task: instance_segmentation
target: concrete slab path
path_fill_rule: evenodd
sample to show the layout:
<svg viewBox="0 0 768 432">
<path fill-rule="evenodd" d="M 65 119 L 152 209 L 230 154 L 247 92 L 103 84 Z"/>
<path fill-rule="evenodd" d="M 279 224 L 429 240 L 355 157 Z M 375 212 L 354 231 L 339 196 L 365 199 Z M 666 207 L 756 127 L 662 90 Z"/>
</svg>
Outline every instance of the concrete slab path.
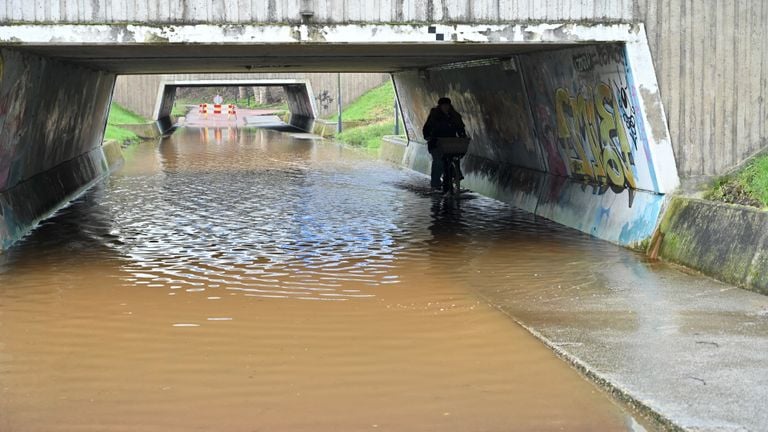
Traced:
<svg viewBox="0 0 768 432">
<path fill-rule="evenodd" d="M 532 332 L 577 367 L 621 398 L 642 406 L 641 410 L 654 415 L 673 429 L 701 431 L 768 431 L 768 297 L 721 283 L 678 267 L 645 259 L 642 255 L 595 242 L 593 254 L 566 254 L 550 260 L 550 266 L 533 270 L 534 257 L 518 266 L 523 273 L 505 289 L 484 290 L 481 276 L 475 288 L 486 299 Z M 581 265 L 583 277 L 562 280 L 559 269 Z M 533 248 L 523 253 L 514 254 L 516 260 L 525 260 L 538 252 Z M 546 249 L 546 243 L 536 246 Z"/>
</svg>

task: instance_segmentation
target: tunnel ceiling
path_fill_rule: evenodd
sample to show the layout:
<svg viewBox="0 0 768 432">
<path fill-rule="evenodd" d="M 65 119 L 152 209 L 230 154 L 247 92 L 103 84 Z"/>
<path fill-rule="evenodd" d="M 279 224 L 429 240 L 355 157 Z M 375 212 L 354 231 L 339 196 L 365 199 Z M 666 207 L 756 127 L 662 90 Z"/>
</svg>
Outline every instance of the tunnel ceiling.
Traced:
<svg viewBox="0 0 768 432">
<path fill-rule="evenodd" d="M 276 71 L 307 72 L 388 72 L 441 65 L 449 63 L 501 57 L 535 51 L 560 48 L 566 45 L 550 43 L 537 44 L 469 43 L 406 43 L 402 44 L 291 44 L 219 45 L 38 45 L 13 46 L 13 48 L 48 57 L 85 64 L 94 68 L 125 74 L 221 72 L 272 72 Z"/>
</svg>

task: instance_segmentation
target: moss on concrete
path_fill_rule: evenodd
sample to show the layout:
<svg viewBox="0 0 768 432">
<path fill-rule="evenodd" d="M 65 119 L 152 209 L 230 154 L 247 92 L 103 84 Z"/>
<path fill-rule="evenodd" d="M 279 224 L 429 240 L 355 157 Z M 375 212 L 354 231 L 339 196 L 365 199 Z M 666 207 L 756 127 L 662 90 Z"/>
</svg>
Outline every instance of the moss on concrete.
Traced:
<svg viewBox="0 0 768 432">
<path fill-rule="evenodd" d="M 649 249 L 651 242 L 651 238 L 647 238 L 634 245 L 631 249 L 641 252 L 647 251 Z"/>
<path fill-rule="evenodd" d="M 679 197 L 674 197 L 671 202 L 660 224 L 660 229 L 664 236 L 660 249 L 660 255 L 663 259 L 687 266 L 726 282 L 759 292 L 768 293 L 768 264 L 768 213 L 745 207 Z"/>
</svg>

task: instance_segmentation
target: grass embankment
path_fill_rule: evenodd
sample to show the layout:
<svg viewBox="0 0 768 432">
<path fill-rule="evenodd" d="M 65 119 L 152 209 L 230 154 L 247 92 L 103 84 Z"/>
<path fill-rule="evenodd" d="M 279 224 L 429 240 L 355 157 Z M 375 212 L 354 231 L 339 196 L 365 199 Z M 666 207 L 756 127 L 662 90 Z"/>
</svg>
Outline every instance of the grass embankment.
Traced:
<svg viewBox="0 0 768 432">
<path fill-rule="evenodd" d="M 382 137 L 386 135 L 392 135 L 394 130 L 394 101 L 395 93 L 391 81 L 367 92 L 349 105 L 342 113 L 342 119 L 346 122 L 366 122 L 364 125 L 346 129 L 340 134 L 335 137 L 339 140 L 351 145 L 375 149 L 380 146 Z M 331 120 L 338 120 L 338 116 L 334 116 Z"/>
<path fill-rule="evenodd" d="M 768 155 L 758 157 L 749 162 L 743 169 L 738 172 L 728 176 L 718 179 L 713 189 L 708 192 L 704 197 L 711 200 L 744 205 L 762 208 L 768 207 Z"/>
<path fill-rule="evenodd" d="M 109 116 L 104 138 L 106 140 L 114 140 L 123 143 L 130 143 L 139 141 L 140 139 L 135 133 L 115 125 L 124 124 L 141 124 L 149 121 L 115 103 L 112 103 L 110 107 Z"/>
</svg>

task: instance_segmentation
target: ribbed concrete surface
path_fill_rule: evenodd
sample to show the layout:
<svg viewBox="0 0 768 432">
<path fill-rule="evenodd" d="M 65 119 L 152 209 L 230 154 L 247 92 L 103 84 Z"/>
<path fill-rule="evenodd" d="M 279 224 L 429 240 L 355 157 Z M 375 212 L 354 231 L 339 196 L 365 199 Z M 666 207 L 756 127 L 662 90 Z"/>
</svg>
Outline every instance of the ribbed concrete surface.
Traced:
<svg viewBox="0 0 768 432">
<path fill-rule="evenodd" d="M 300 21 L 299 11 L 305 9 L 313 10 L 315 21 L 324 22 L 375 21 L 379 22 L 450 21 L 485 21 L 514 20 L 524 17 L 534 21 L 575 20 L 628 21 L 633 17 L 634 0 L 586 0 L 565 2 L 556 0 L 531 1 L 527 0 L 504 1 L 496 0 L 242 0 L 233 1 L 217 0 L 117 0 L 72 1 L 60 2 L 56 0 L 8 0 L 0 10 L 0 20 L 35 22 L 68 22 L 72 23 L 103 22 L 204 22 L 237 23 L 268 22 L 277 23 Z"/>
</svg>

